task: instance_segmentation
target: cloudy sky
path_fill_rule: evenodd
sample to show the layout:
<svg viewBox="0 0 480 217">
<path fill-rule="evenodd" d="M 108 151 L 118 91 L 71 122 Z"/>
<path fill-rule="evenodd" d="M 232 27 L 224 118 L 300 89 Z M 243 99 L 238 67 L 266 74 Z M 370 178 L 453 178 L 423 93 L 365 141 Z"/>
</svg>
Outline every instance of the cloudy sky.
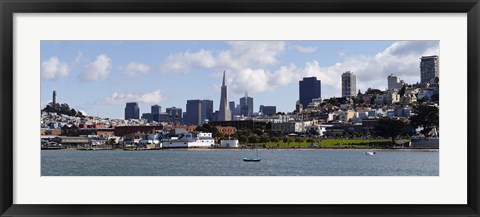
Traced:
<svg viewBox="0 0 480 217">
<path fill-rule="evenodd" d="M 353 71 L 357 76 L 357 88 L 363 92 L 369 87 L 383 89 L 387 88 L 387 75 L 394 74 L 409 83 L 420 82 L 419 62 L 422 55 L 439 55 L 439 41 L 41 41 L 41 95 L 42 109 L 51 99 L 53 90 L 57 90 L 57 102 L 68 103 L 71 107 L 85 111 L 89 115 L 113 118 L 123 118 L 125 102 L 135 101 L 140 104 L 141 113 L 150 112 L 150 105 L 161 104 L 163 112 L 168 107 L 179 107 L 185 109 L 186 99 L 210 99 L 214 101 L 214 109 L 218 110 L 222 71 L 226 71 L 229 100 L 237 103 L 246 91 L 254 100 L 255 112 L 262 105 L 277 105 L 277 111 L 293 111 L 298 97 L 298 81 L 305 77 L 315 76 L 322 81 L 321 92 L 322 98 L 341 96 L 341 74 L 345 71 Z"/>
</svg>

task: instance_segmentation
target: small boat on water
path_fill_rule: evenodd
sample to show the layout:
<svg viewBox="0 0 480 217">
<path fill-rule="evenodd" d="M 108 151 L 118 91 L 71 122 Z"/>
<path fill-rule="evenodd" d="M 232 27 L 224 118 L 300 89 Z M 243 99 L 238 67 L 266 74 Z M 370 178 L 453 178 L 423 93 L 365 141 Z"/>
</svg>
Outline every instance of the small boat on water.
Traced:
<svg viewBox="0 0 480 217">
<path fill-rule="evenodd" d="M 262 159 L 258 157 L 258 150 L 256 150 L 256 157 L 254 158 L 243 158 L 243 161 L 246 162 L 260 162 L 261 160 Z"/>
<path fill-rule="evenodd" d="M 374 155 L 377 153 L 375 152 L 369 151 L 364 153 L 366 154 L 364 155 L 370 155 L 368 156 Z"/>
</svg>

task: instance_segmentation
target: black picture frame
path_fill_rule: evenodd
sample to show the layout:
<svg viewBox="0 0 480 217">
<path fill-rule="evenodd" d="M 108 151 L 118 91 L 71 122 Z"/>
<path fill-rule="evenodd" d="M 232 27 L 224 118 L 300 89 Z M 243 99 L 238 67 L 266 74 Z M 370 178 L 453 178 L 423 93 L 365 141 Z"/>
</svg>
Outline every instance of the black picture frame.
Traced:
<svg viewBox="0 0 480 217">
<path fill-rule="evenodd" d="M 479 65 L 480 59 L 479 50 L 479 21 L 480 7 L 479 0 L 331 0 L 259 0 L 251 1 L 245 0 L 140 0 L 71 0 L 0 0 L 1 20 L 0 30 L 1 34 L 0 77 L 1 85 L 0 142 L 0 210 L 1 216 L 466 216 L 480 216 L 479 185 L 479 124 Z M 466 205 L 306 205 L 21 205 L 13 204 L 13 126 L 17 123 L 13 123 L 13 13 L 87 13 L 205 13 L 280 13 L 398 13 L 468 13 L 468 19 L 468 154 L 468 201 Z"/>
</svg>

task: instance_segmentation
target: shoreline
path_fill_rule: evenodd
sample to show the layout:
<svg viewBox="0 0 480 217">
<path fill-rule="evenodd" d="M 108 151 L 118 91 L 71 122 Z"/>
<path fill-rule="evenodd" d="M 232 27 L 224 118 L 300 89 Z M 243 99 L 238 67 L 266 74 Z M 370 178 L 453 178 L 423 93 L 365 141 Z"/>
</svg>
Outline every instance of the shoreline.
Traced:
<svg viewBox="0 0 480 217">
<path fill-rule="evenodd" d="M 439 148 L 254 148 L 257 150 L 297 150 L 306 151 L 306 150 L 310 151 L 333 150 L 354 150 L 377 151 L 414 151 L 435 152 L 439 152 Z M 200 151 L 204 151 L 227 150 L 235 151 L 240 150 L 253 150 L 253 148 L 171 148 L 149 149 L 136 149 L 138 150 L 132 149 L 106 149 L 88 150 L 72 148 L 65 149 L 56 149 L 56 150 L 79 151 L 133 151 L 131 152 L 140 151 L 162 151 L 177 150 Z M 54 150 L 47 150 L 50 151 L 56 151 Z"/>
</svg>

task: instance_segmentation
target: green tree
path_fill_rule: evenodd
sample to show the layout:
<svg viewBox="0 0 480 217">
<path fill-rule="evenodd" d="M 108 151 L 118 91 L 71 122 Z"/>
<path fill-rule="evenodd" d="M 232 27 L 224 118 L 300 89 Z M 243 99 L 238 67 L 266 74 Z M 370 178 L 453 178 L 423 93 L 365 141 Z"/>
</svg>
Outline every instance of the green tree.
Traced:
<svg viewBox="0 0 480 217">
<path fill-rule="evenodd" d="M 264 135 L 260 137 L 259 140 L 260 143 L 267 143 L 271 141 L 270 139 L 271 138 L 265 135 Z"/>
<path fill-rule="evenodd" d="M 248 141 L 248 137 L 242 135 L 238 137 L 239 143 L 246 143 Z"/>
<path fill-rule="evenodd" d="M 302 143 L 304 140 L 302 138 L 298 137 L 296 139 L 295 137 L 295 142 L 300 143 Z"/>
<path fill-rule="evenodd" d="M 254 135 L 249 137 L 248 138 L 248 142 L 251 143 L 258 143 L 259 139 L 258 140 L 258 136 Z"/>
<path fill-rule="evenodd" d="M 431 128 L 440 126 L 439 125 L 439 108 L 435 106 L 428 105 L 424 105 L 420 104 L 421 105 L 414 106 L 413 110 L 414 114 L 410 117 L 411 125 L 415 127 L 423 127 L 424 129 L 422 133 L 424 133 L 428 132 Z"/>
<path fill-rule="evenodd" d="M 380 119 L 379 124 L 375 129 L 375 131 L 377 135 L 385 138 L 391 138 L 392 140 L 392 144 L 396 143 L 395 142 L 395 138 L 405 132 L 405 128 L 406 126 L 404 122 L 400 120 L 391 119 L 387 118 L 382 118 L 384 119 Z"/>
</svg>

